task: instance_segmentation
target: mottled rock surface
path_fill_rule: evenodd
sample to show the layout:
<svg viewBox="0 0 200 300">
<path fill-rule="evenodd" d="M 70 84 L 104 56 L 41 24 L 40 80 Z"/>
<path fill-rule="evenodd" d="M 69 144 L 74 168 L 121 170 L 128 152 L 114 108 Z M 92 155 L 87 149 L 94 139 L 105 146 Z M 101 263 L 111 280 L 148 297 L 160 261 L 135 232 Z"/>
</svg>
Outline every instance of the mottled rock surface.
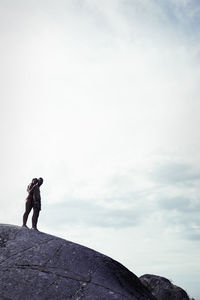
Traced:
<svg viewBox="0 0 200 300">
<path fill-rule="evenodd" d="M 185 291 L 181 288 L 173 284 L 167 279 L 163 277 L 158 276 L 149 274 L 146 274 L 140 277 L 141 281 L 155 297 L 158 300 L 190 300 L 190 299 Z"/>
<path fill-rule="evenodd" d="M 155 299 L 138 278 L 121 264 L 106 256 L 88 248 L 65 240 L 54 236 L 17 226 L 0 224 L 0 300 L 28 300 L 32 299 L 39 300 L 63 300 L 67 299 L 74 300 L 134 300 L 138 299 L 145 300 L 155 300 Z"/>
</svg>

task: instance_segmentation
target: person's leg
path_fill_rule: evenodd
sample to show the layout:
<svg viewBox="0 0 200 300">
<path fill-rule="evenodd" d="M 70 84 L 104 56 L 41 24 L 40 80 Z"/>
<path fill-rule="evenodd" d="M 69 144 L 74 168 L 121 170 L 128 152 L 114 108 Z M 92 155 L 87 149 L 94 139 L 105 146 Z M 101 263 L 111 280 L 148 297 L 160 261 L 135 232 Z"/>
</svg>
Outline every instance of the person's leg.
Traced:
<svg viewBox="0 0 200 300">
<path fill-rule="evenodd" d="M 26 227 L 27 227 L 26 223 L 27 223 L 28 216 L 32 208 L 32 204 L 30 199 L 29 198 L 26 202 L 25 207 L 25 212 L 23 216 L 23 226 Z"/>
<path fill-rule="evenodd" d="M 37 223 L 39 215 L 40 210 L 38 208 L 34 207 L 33 208 L 32 224 L 32 228 L 34 229 L 37 229 Z"/>
</svg>

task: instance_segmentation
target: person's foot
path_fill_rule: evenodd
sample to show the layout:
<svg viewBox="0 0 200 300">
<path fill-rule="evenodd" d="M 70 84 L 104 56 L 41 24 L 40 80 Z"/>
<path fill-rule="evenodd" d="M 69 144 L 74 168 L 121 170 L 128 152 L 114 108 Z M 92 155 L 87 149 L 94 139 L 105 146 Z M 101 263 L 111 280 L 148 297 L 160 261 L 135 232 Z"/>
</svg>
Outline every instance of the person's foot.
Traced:
<svg viewBox="0 0 200 300">
<path fill-rule="evenodd" d="M 37 231 L 40 231 L 35 227 L 30 228 Z"/>
<path fill-rule="evenodd" d="M 22 227 L 29 229 L 27 225 L 22 225 Z"/>
</svg>

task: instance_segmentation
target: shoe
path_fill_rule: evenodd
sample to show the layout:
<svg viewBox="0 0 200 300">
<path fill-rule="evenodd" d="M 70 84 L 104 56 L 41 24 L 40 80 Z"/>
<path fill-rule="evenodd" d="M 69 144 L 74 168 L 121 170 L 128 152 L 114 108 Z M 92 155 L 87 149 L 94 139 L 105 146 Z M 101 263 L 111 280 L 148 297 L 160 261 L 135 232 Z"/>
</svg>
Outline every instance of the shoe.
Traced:
<svg viewBox="0 0 200 300">
<path fill-rule="evenodd" d="M 29 229 L 30 228 L 26 225 L 22 225 L 22 227 Z"/>
<path fill-rule="evenodd" d="M 36 227 L 33 227 L 30 229 L 34 230 L 39 231 Z"/>
</svg>

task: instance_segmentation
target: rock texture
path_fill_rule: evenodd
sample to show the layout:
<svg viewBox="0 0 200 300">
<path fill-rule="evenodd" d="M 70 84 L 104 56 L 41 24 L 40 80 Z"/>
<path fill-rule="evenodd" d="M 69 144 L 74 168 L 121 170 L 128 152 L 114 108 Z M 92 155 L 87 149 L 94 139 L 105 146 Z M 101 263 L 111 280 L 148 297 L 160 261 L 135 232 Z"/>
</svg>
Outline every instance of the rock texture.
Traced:
<svg viewBox="0 0 200 300">
<path fill-rule="evenodd" d="M 140 281 L 137 277 L 122 265 L 108 257 L 95 251 L 77 244 L 47 234 L 16 226 L 2 224 L 0 227 L 0 299 L 3 300 L 41 300 L 68 300 L 139 300 L 156 300 L 144 285 Z"/>
<path fill-rule="evenodd" d="M 141 282 L 142 282 L 155 297 L 158 300 L 190 300 L 190 299 L 185 291 L 181 288 L 177 286 L 172 284 L 169 280 L 163 277 L 158 276 L 154 275 L 147 274 L 140 277 Z"/>
</svg>

